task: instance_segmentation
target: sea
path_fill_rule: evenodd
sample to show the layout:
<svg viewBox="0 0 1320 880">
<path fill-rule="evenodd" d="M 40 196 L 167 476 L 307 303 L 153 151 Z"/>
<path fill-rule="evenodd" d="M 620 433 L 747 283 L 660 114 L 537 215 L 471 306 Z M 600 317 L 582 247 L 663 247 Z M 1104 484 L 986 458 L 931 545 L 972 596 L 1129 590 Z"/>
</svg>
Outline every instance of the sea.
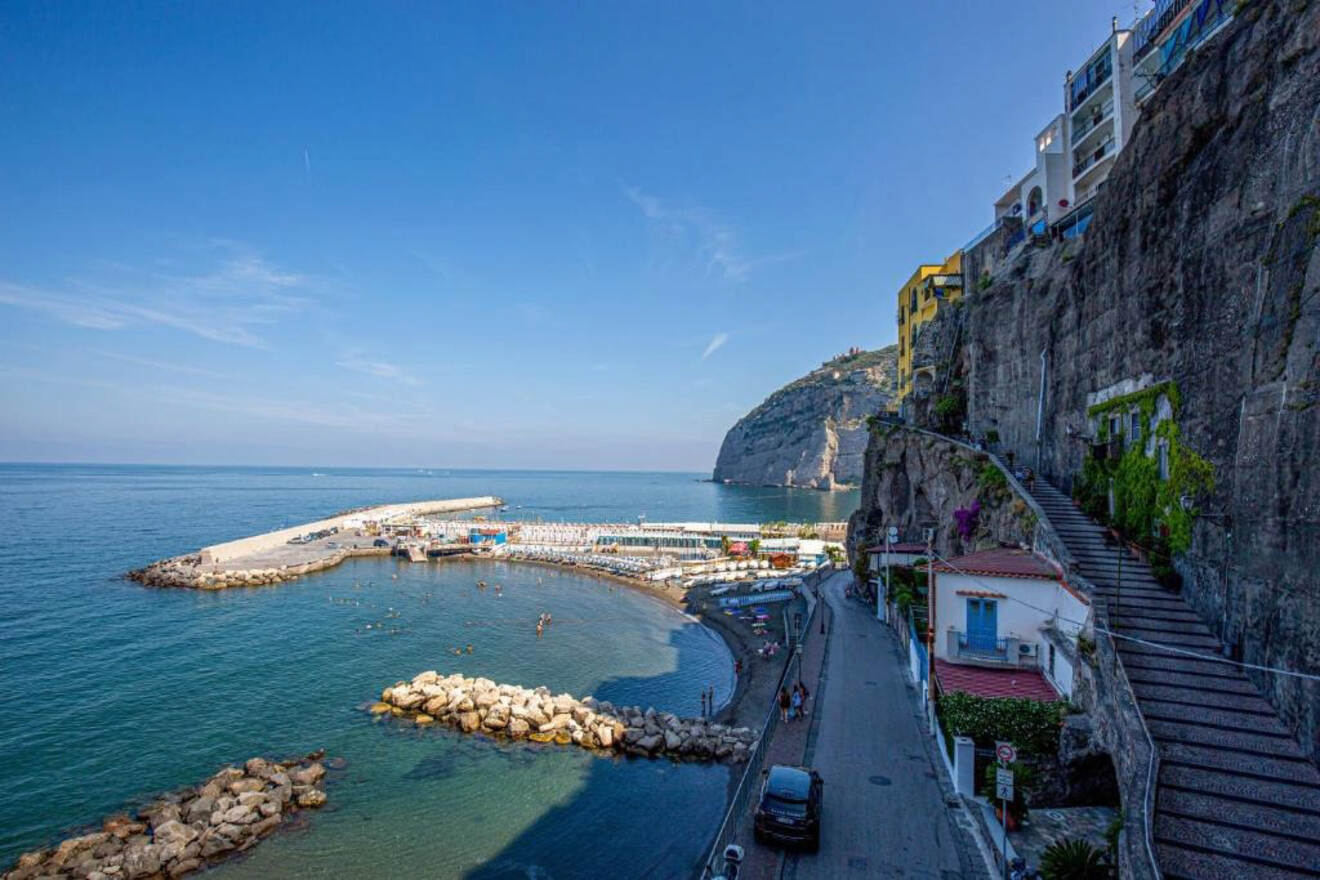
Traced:
<svg viewBox="0 0 1320 880">
<path fill-rule="evenodd" d="M 323 749 L 343 765 L 328 778 L 329 802 L 212 873 L 219 878 L 389 877 L 566 878 L 690 876 L 721 820 L 731 770 L 728 766 L 604 757 L 566 746 L 505 743 L 373 718 L 365 709 L 384 687 L 431 668 L 695 715 L 706 687 L 724 702 L 733 688 L 732 656 L 720 638 L 671 606 L 605 578 L 539 566 L 469 560 L 417 565 L 386 558 L 360 559 L 284 585 L 211 592 L 145 588 L 122 575 L 156 559 L 370 504 L 494 494 L 510 505 L 506 518 L 551 521 L 829 521 L 846 519 L 858 503 L 858 493 L 726 486 L 687 473 L 418 470 L 0 464 L 0 747 L 0 871 L 19 856 L 166 791 L 203 780 L 223 764 L 258 755 L 286 757 Z M 544 639 L 536 639 L 533 624 L 543 610 L 555 618 Z"/>
</svg>

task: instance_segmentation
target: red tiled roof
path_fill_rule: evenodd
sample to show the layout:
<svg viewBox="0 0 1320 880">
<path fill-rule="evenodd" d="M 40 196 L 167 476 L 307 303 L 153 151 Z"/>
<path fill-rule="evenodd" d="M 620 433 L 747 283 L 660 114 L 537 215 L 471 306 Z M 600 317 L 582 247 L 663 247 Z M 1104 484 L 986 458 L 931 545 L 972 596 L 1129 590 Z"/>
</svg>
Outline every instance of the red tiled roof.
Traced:
<svg viewBox="0 0 1320 880">
<path fill-rule="evenodd" d="M 947 692 L 959 692 L 985 698 L 1011 697 L 1032 699 L 1047 702 L 1060 700 L 1059 694 L 1037 669 L 996 669 L 954 664 L 937 658 L 935 662 L 935 673 L 940 688 Z"/>
<path fill-rule="evenodd" d="M 919 543 L 894 543 L 889 545 L 889 551 L 893 553 L 920 554 L 924 555 L 927 551 L 927 545 Z M 886 549 L 883 543 L 866 548 L 869 553 L 881 553 Z"/>
<path fill-rule="evenodd" d="M 971 553 L 943 562 L 936 562 L 933 567 L 936 572 L 963 573 L 976 575 L 1059 580 L 1059 574 L 1047 561 L 1025 550 L 1014 548 L 998 548 Z"/>
</svg>

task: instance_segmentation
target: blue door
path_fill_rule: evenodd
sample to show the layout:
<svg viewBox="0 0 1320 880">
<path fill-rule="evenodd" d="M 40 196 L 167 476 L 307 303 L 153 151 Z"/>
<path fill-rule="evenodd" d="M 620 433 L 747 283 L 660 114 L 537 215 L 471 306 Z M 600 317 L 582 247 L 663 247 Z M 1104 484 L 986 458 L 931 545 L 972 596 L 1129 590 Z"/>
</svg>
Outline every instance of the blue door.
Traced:
<svg viewBox="0 0 1320 880">
<path fill-rule="evenodd" d="M 994 652 L 997 647 L 997 601 L 983 598 L 967 598 L 967 634 L 968 646 L 972 651 Z"/>
</svg>

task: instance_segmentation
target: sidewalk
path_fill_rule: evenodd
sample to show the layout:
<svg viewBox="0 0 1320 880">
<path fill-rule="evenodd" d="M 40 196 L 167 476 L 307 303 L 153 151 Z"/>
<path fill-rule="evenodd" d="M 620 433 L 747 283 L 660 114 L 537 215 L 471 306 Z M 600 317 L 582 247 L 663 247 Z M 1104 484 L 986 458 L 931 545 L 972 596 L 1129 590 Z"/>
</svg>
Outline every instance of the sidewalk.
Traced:
<svg viewBox="0 0 1320 880">
<path fill-rule="evenodd" d="M 816 716 L 816 699 L 820 692 L 821 678 L 834 620 L 834 611 L 824 597 L 835 583 L 843 584 L 851 581 L 851 572 L 840 571 L 821 582 L 821 601 L 809 632 L 804 639 L 801 669 L 801 679 L 811 695 L 805 708 L 808 714 L 803 718 L 777 725 L 766 751 L 765 768 L 775 764 L 802 765 Z M 747 851 L 740 877 L 749 880 L 773 880 L 780 875 L 784 852 L 777 847 L 765 846 L 755 841 L 753 830 L 753 817 L 759 798 L 753 796 L 736 839 Z M 789 687 L 797 682 L 799 676 L 795 675 L 784 683 Z M 826 624 L 826 636 L 821 634 L 821 619 Z"/>
</svg>

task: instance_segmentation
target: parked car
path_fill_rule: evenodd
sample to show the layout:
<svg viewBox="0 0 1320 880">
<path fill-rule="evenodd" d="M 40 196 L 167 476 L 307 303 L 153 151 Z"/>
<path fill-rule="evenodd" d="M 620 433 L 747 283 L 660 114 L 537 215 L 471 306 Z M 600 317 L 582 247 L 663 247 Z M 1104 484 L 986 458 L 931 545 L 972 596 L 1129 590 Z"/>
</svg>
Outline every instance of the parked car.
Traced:
<svg viewBox="0 0 1320 880">
<path fill-rule="evenodd" d="M 373 546 L 378 548 L 391 546 L 388 540 L 381 538 L 376 538 L 373 542 Z"/>
<path fill-rule="evenodd" d="M 821 812 L 823 797 L 823 781 L 817 772 L 809 768 L 774 764 L 765 774 L 765 779 L 754 819 L 754 832 L 758 841 L 800 846 L 815 852 L 819 847 Z"/>
</svg>

